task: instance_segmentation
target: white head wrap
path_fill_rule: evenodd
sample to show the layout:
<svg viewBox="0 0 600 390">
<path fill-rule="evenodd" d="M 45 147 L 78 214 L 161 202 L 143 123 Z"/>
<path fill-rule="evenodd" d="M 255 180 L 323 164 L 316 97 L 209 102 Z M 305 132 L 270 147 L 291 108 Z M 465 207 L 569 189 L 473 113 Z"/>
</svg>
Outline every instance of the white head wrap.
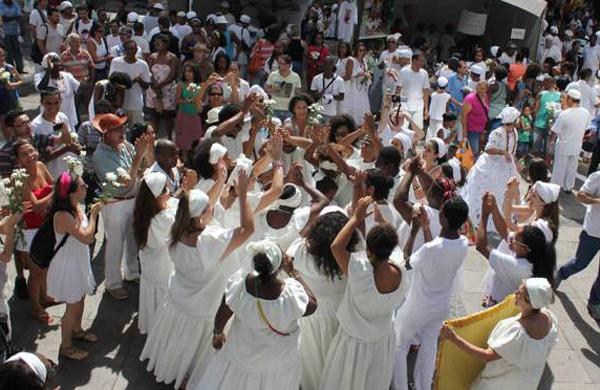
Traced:
<svg viewBox="0 0 600 390">
<path fill-rule="evenodd" d="M 269 100 L 269 96 L 268 95 L 264 90 L 263 88 L 258 85 L 255 84 L 251 86 L 248 93 L 251 94 L 253 93 L 258 95 L 262 97 L 266 100 Z"/>
<path fill-rule="evenodd" d="M 227 184 L 232 186 L 238 178 L 239 172 L 244 171 L 246 175 L 250 176 L 253 166 L 253 161 L 249 159 L 242 153 L 238 157 L 236 160 L 236 164 L 228 179 Z"/>
<path fill-rule="evenodd" d="M 520 115 L 520 111 L 517 109 L 513 107 L 506 107 L 504 108 L 503 108 L 499 116 L 501 120 L 502 124 L 513 124 L 518 120 Z"/>
<path fill-rule="evenodd" d="M 28 365 L 29 367 L 42 382 L 45 383 L 47 376 L 47 369 L 46 367 L 38 356 L 32 353 L 28 352 L 19 352 L 8 359 L 4 362 L 11 362 L 20 360 Z"/>
<path fill-rule="evenodd" d="M 412 53 L 410 50 L 406 49 L 402 49 L 398 51 L 398 56 L 399 58 L 410 59 L 412 58 Z"/>
<path fill-rule="evenodd" d="M 250 16 L 244 14 L 240 16 L 240 22 L 249 24 L 251 21 L 251 20 Z"/>
<path fill-rule="evenodd" d="M 537 181 L 532 187 L 532 189 L 540 198 L 545 204 L 549 204 L 557 201 L 560 193 L 560 186 L 556 184 Z"/>
<path fill-rule="evenodd" d="M 214 143 L 211 147 L 210 151 L 209 162 L 209 163 L 213 165 L 217 163 L 220 158 L 224 156 L 227 152 L 227 151 L 226 147 L 225 147 L 219 143 Z"/>
<path fill-rule="evenodd" d="M 251 242 L 247 244 L 246 249 L 251 252 L 253 256 L 260 253 L 265 254 L 271 263 L 272 267 L 272 273 L 277 273 L 281 265 L 283 258 L 283 254 L 279 246 L 274 242 L 268 239 L 264 239 L 260 241 Z"/>
<path fill-rule="evenodd" d="M 49 62 L 52 57 L 60 58 L 58 54 L 54 52 L 49 52 L 43 56 L 41 63 L 41 65 L 43 69 L 47 69 L 49 66 Z"/>
<path fill-rule="evenodd" d="M 209 199 L 207 195 L 203 192 L 196 189 L 192 189 L 189 194 L 189 209 L 191 218 L 196 218 L 200 216 L 204 211 L 209 203 Z"/>
<path fill-rule="evenodd" d="M 290 197 L 286 199 L 279 199 L 276 203 L 276 207 L 282 206 L 292 208 L 298 208 L 302 203 L 302 194 L 300 190 L 296 185 L 291 183 L 287 183 L 284 187 L 284 193 L 285 189 L 290 187 L 294 188 L 294 194 Z"/>
<path fill-rule="evenodd" d="M 472 65 L 470 69 L 470 72 L 480 76 L 481 77 L 485 76 L 486 71 L 485 70 L 485 69 L 478 65 Z"/>
<path fill-rule="evenodd" d="M 207 114 L 207 118 L 206 123 L 210 125 L 217 123 L 219 121 L 218 117 L 220 112 L 223 107 L 224 106 L 221 106 L 210 109 Z"/>
<path fill-rule="evenodd" d="M 437 79 L 437 85 L 442 88 L 445 88 L 448 84 L 448 79 L 446 77 L 442 76 Z"/>
<path fill-rule="evenodd" d="M 553 303 L 554 299 L 552 288 L 550 284 L 546 278 L 530 278 L 525 281 L 525 284 L 531 305 L 535 309 L 540 309 L 548 306 Z"/>
<path fill-rule="evenodd" d="M 547 221 L 543 219 L 537 219 L 531 223 L 531 226 L 534 226 L 541 230 L 545 237 L 546 243 L 551 243 L 553 239 L 553 233 L 549 226 Z"/>
<path fill-rule="evenodd" d="M 490 54 L 494 57 L 496 57 L 499 49 L 499 46 L 491 46 L 490 49 Z"/>
<path fill-rule="evenodd" d="M 444 141 L 440 138 L 436 137 L 433 137 L 429 139 L 433 141 L 437 144 L 438 150 L 438 154 L 439 158 L 441 158 L 445 156 L 447 152 L 447 146 Z"/>
<path fill-rule="evenodd" d="M 412 142 L 409 136 L 406 134 L 402 132 L 396 132 L 398 133 L 394 134 L 393 139 L 395 139 L 399 141 L 402 145 L 404 150 L 404 154 L 408 153 L 412 148 Z"/>
<path fill-rule="evenodd" d="M 127 22 L 130 23 L 134 23 L 138 21 L 139 15 L 135 12 L 129 12 L 127 15 Z"/>
<path fill-rule="evenodd" d="M 461 170 L 460 161 L 458 164 L 451 163 L 448 165 L 450 165 L 452 169 L 452 173 L 453 179 L 457 184 L 462 178 L 462 174 Z"/>
<path fill-rule="evenodd" d="M 336 164 L 328 160 L 324 160 L 319 163 L 319 167 L 322 169 L 328 170 L 331 171 L 338 171 L 338 168 Z"/>
<path fill-rule="evenodd" d="M 347 217 L 348 217 L 348 213 L 342 208 L 338 206 L 334 205 L 329 205 L 322 209 L 320 213 L 319 212 L 319 217 L 328 214 L 337 212 L 342 214 Z"/>
<path fill-rule="evenodd" d="M 572 88 L 568 90 L 567 95 L 568 96 L 573 99 L 576 100 L 581 100 L 581 93 L 578 89 L 574 88 Z"/>
<path fill-rule="evenodd" d="M 151 172 L 146 174 L 143 179 L 148 186 L 155 198 L 159 196 L 162 193 L 167 181 L 167 177 L 164 173 L 160 172 Z"/>
<path fill-rule="evenodd" d="M 192 11 L 190 11 L 186 13 L 186 18 L 190 20 L 196 18 L 197 16 L 196 12 Z"/>
</svg>

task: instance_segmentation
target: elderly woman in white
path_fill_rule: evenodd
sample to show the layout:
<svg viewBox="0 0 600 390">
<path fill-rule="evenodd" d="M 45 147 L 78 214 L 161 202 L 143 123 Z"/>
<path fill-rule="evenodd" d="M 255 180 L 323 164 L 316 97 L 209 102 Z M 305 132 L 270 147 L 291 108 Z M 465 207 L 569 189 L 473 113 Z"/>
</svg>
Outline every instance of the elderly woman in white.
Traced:
<svg viewBox="0 0 600 390">
<path fill-rule="evenodd" d="M 547 359 L 552 349 L 558 342 L 558 330 L 555 317 L 552 312 L 545 308 L 554 301 L 554 295 L 550 284 L 546 278 L 530 278 L 523 281 L 516 292 L 516 305 L 521 313 L 501 321 L 493 329 L 488 339 L 488 348 L 482 348 L 472 344 L 455 333 L 452 328 L 445 325 L 441 332 L 442 337 L 452 342 L 460 349 L 472 356 L 485 362 L 486 366 L 474 383 L 471 388 L 478 390 L 514 389 L 527 390 L 533 390 L 537 388 Z"/>
</svg>

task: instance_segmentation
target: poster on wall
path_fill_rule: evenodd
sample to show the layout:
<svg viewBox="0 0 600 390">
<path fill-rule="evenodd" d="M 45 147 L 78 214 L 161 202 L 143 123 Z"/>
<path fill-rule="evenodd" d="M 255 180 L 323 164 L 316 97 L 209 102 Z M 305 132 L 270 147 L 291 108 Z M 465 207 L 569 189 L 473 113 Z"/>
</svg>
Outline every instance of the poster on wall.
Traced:
<svg viewBox="0 0 600 390">
<path fill-rule="evenodd" d="M 362 18 L 360 21 L 360 26 L 359 39 L 370 39 L 386 37 L 387 35 L 387 19 L 384 12 L 384 0 L 365 0 Z"/>
<path fill-rule="evenodd" d="M 466 10 L 462 10 L 458 22 L 457 31 L 464 34 L 474 36 L 480 36 L 484 35 L 487 21 L 487 14 L 483 14 L 471 12 Z"/>
</svg>

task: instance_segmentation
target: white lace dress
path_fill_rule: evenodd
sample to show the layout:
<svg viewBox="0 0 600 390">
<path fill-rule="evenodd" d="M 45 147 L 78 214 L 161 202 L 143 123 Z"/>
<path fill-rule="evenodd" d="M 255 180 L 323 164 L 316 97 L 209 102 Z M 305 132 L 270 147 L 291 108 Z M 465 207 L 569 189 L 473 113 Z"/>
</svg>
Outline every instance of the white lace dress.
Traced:
<svg viewBox="0 0 600 390">
<path fill-rule="evenodd" d="M 469 216 L 472 222 L 477 226 L 481 216 L 481 210 L 482 198 L 485 192 L 489 191 L 495 196 L 498 206 L 502 207 L 506 185 L 509 179 L 516 176 L 518 177 L 518 172 L 515 163 L 516 139 L 516 130 L 509 133 L 502 126 L 491 132 L 485 150 L 496 149 L 509 152 L 511 160 L 507 161 L 505 157 L 500 155 L 491 155 L 483 152 L 469 172 L 465 185 L 462 190 L 462 196 L 469 206 Z M 493 231 L 493 224 L 490 218 L 489 229 Z"/>
</svg>

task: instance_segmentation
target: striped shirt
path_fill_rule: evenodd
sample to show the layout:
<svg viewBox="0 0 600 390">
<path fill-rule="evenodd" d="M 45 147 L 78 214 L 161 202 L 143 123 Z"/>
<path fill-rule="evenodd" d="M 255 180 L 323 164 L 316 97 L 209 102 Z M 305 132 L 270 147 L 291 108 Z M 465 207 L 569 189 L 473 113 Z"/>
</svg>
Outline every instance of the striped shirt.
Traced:
<svg viewBox="0 0 600 390">
<path fill-rule="evenodd" d="M 64 65 L 65 71 L 70 73 L 80 82 L 86 81 L 90 79 L 90 66 L 94 66 L 93 60 L 90 55 L 86 50 L 81 49 L 77 55 L 73 55 L 69 50 L 64 51 L 61 55 L 61 59 Z"/>
</svg>

